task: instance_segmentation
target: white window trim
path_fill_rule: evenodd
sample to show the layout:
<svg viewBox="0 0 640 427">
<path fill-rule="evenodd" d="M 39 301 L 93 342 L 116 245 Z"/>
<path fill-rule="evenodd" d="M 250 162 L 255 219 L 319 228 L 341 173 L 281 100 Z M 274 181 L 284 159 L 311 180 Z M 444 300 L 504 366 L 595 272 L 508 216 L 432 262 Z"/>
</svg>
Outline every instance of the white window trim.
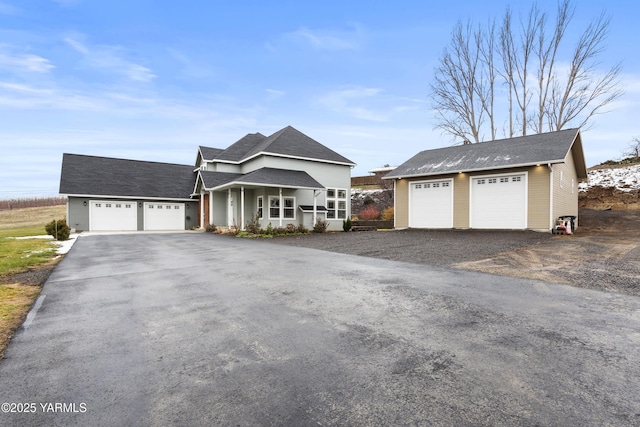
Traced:
<svg viewBox="0 0 640 427">
<path fill-rule="evenodd" d="M 326 207 L 328 210 L 326 214 L 326 220 L 331 221 L 343 221 L 349 217 L 349 205 L 348 201 L 349 195 L 349 191 L 344 188 L 329 188 L 326 190 L 333 190 L 334 192 L 334 197 L 329 197 L 329 193 L 327 191 L 326 202 Z M 345 217 L 340 219 L 338 213 L 341 209 L 338 208 L 340 200 L 345 202 Z M 344 191 L 346 197 L 342 198 L 339 198 L 338 195 L 340 191 Z M 334 201 L 334 209 L 329 209 L 329 201 Z M 335 218 L 329 218 L 329 214 L 332 210 L 335 214 Z"/>
<path fill-rule="evenodd" d="M 291 208 L 281 207 L 283 214 L 282 221 L 292 221 L 296 220 L 296 210 L 297 204 L 295 196 L 286 196 L 282 195 L 283 204 L 286 199 L 293 199 L 293 207 Z M 271 200 L 274 199 L 279 201 L 280 196 L 268 196 L 268 203 L 266 208 L 268 209 L 268 220 L 278 220 L 280 219 L 279 215 L 274 217 L 271 216 Z M 293 217 L 289 218 L 284 216 L 285 209 L 291 209 L 293 212 Z M 263 217 L 265 208 L 263 203 Z"/>
<path fill-rule="evenodd" d="M 264 213 L 265 207 L 264 200 L 264 196 L 261 195 L 256 197 L 256 213 L 260 213 L 259 218 L 257 219 L 263 220 L 264 218 Z M 260 201 L 262 202 L 262 206 L 260 206 Z"/>
</svg>

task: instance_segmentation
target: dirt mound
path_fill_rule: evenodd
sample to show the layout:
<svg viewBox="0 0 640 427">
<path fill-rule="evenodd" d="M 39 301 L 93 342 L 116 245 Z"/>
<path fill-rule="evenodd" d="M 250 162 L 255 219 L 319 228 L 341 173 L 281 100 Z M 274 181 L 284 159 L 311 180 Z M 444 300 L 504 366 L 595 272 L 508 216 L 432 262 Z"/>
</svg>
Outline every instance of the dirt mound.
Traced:
<svg viewBox="0 0 640 427">
<path fill-rule="evenodd" d="M 593 186 L 587 190 L 579 192 L 579 207 L 582 209 L 587 209 L 602 210 L 606 209 L 619 210 L 640 210 L 640 190 L 620 189 L 613 187 Z"/>
</svg>

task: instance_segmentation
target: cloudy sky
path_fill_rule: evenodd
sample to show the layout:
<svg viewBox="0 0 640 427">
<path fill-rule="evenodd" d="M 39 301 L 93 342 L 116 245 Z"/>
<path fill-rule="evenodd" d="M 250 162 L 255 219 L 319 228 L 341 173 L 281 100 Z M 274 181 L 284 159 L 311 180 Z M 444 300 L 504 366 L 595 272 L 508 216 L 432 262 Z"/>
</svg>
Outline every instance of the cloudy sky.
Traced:
<svg viewBox="0 0 640 427">
<path fill-rule="evenodd" d="M 456 141 L 436 130 L 428 96 L 434 69 L 457 20 L 481 22 L 500 17 L 509 3 L 516 12 L 528 9 L 522 2 L 495 0 L 459 0 L 455 2 L 397 1 L 238 1 L 234 2 L 147 0 L 0 0 L 0 199 L 57 194 L 63 152 L 187 164 L 194 163 L 198 145 L 224 148 L 248 133 L 259 132 L 268 135 L 289 124 L 359 164 L 351 174 L 364 176 L 370 168 L 400 164 L 420 150 L 452 145 Z M 583 134 L 587 166 L 620 156 L 634 136 L 640 136 L 640 31 L 637 21 L 639 7 L 635 2 L 618 0 L 600 1 L 580 0 L 570 31 L 573 36 L 604 9 L 612 21 L 606 50 L 601 56 L 603 70 L 622 61 L 625 94 Z M 538 1 L 540 7 L 553 13 L 556 1 Z"/>
</svg>

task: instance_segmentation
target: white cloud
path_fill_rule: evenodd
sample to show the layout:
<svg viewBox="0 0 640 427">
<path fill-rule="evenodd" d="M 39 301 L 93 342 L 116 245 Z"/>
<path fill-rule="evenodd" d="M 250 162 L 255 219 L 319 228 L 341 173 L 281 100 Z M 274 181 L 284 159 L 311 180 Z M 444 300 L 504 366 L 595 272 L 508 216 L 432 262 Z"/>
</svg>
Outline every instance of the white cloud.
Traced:
<svg viewBox="0 0 640 427">
<path fill-rule="evenodd" d="M 368 99 L 376 97 L 382 90 L 378 88 L 355 87 L 353 88 L 330 92 L 317 100 L 319 104 L 337 113 L 347 115 L 354 118 L 372 121 L 388 121 L 388 115 L 377 112 L 371 108 L 361 105 Z"/>
<path fill-rule="evenodd" d="M 14 6 L 1 1 L 0 2 L 0 15 L 18 15 L 22 12 L 21 11 L 20 9 Z"/>
<path fill-rule="evenodd" d="M 266 88 L 265 91 L 266 91 L 268 95 L 268 99 L 270 99 L 271 100 L 280 98 L 287 94 L 286 93 L 286 92 L 279 90 Z"/>
<path fill-rule="evenodd" d="M 330 51 L 357 50 L 362 46 L 364 39 L 364 33 L 360 26 L 354 24 L 350 29 L 346 30 L 326 29 L 310 29 L 306 27 L 301 27 L 295 31 L 283 34 L 282 40 L 313 47 L 314 49 Z M 278 49 L 273 43 L 267 42 L 265 47 L 270 51 L 274 52 Z"/>
<path fill-rule="evenodd" d="M 55 67 L 49 60 L 40 56 L 32 54 L 17 53 L 11 52 L 7 46 L 0 46 L 0 69 L 6 69 L 11 71 L 20 73 L 24 72 L 41 73 L 46 73 Z"/>
<path fill-rule="evenodd" d="M 123 48 L 116 46 L 99 45 L 93 46 L 88 46 L 86 42 L 80 41 L 81 35 L 75 34 L 64 39 L 72 48 L 84 56 L 86 63 L 89 67 L 104 70 L 109 70 L 125 77 L 131 80 L 141 82 L 148 82 L 157 76 L 152 71 L 152 70 L 142 65 L 129 61 L 124 58 L 126 53 Z"/>
</svg>

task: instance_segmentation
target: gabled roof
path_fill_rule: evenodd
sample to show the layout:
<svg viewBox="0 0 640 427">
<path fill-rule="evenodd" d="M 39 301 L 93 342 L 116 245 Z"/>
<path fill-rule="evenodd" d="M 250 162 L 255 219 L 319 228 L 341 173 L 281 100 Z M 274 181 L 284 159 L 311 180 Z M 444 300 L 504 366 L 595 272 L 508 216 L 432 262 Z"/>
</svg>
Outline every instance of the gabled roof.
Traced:
<svg viewBox="0 0 640 427">
<path fill-rule="evenodd" d="M 239 162 L 243 160 L 252 149 L 263 141 L 266 137 L 258 132 L 253 134 L 248 134 L 221 152 L 213 159 L 218 160 L 234 162 Z"/>
<path fill-rule="evenodd" d="M 210 190 L 218 190 L 234 186 L 268 186 L 288 188 L 324 189 L 324 187 L 304 171 L 300 171 L 270 168 L 261 168 L 246 174 L 206 171 L 200 171 L 198 172 L 205 189 Z"/>
<path fill-rule="evenodd" d="M 288 126 L 267 137 L 259 133 L 247 135 L 216 156 L 213 160 L 227 162 L 240 163 L 260 154 L 266 154 L 343 164 L 355 165 L 355 163 L 318 142 L 292 127 Z"/>
<path fill-rule="evenodd" d="M 201 146 L 198 147 L 200 157 L 205 160 L 212 160 L 226 150 L 222 149 L 216 148 Z"/>
<path fill-rule="evenodd" d="M 195 181 L 194 166 L 102 157 L 64 153 L 63 158 L 59 193 L 69 195 L 158 198 L 167 199 L 188 199 Z"/>
<path fill-rule="evenodd" d="M 574 158 L 579 178 L 586 178 L 586 169 L 579 129 L 568 129 L 559 131 L 465 145 L 422 151 L 386 175 L 383 179 L 394 179 L 413 176 L 425 176 L 464 172 L 499 169 L 503 168 L 529 166 L 544 164 L 563 163 L 575 143 Z"/>
</svg>

